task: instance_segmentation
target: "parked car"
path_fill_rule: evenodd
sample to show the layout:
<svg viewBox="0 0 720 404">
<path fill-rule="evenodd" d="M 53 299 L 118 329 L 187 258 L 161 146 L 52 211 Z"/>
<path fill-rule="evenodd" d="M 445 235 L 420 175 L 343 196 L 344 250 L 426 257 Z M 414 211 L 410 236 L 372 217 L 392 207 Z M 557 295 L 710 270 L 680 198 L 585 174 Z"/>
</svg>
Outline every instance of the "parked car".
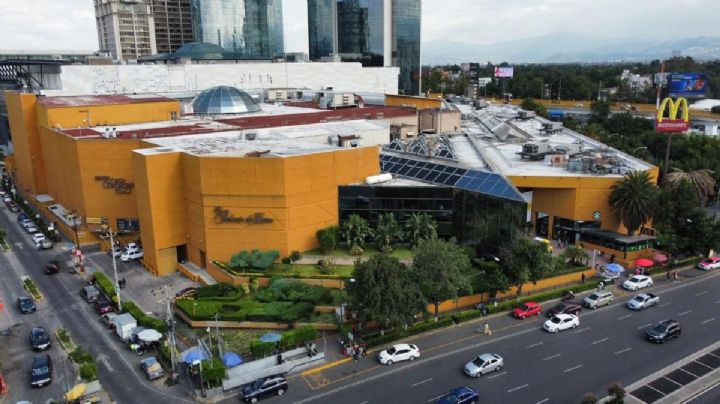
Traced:
<svg viewBox="0 0 720 404">
<path fill-rule="evenodd" d="M 556 315 L 561 314 L 571 314 L 576 315 L 581 312 L 582 308 L 580 305 L 572 303 L 559 303 L 549 309 L 546 314 L 550 318 Z"/>
<path fill-rule="evenodd" d="M 720 257 L 718 256 L 711 256 L 713 257 L 709 257 L 702 260 L 698 263 L 698 267 L 699 269 L 708 271 L 720 268 Z"/>
<path fill-rule="evenodd" d="M 20 208 L 19 207 L 16 203 L 12 202 L 13 203 L 8 204 L 8 208 L 11 212 L 15 213 L 20 212 Z"/>
<path fill-rule="evenodd" d="M 99 296 L 99 292 L 97 288 L 95 286 L 91 285 L 87 285 L 82 288 L 80 292 L 81 297 L 88 303 L 93 303 L 97 300 Z"/>
<path fill-rule="evenodd" d="M 113 311 L 114 311 L 114 309 L 112 305 L 109 301 L 104 298 L 99 298 L 95 303 L 95 309 L 97 313 L 101 315 L 109 313 Z"/>
<path fill-rule="evenodd" d="M 387 365 L 391 365 L 396 362 L 407 360 L 414 360 L 420 357 L 420 352 L 417 346 L 413 344 L 396 344 L 389 348 L 380 352 L 378 358 L 381 364 Z"/>
<path fill-rule="evenodd" d="M 155 357 L 151 356 L 144 359 L 140 362 L 140 366 L 146 376 L 148 380 L 154 380 L 162 377 L 165 375 L 165 371 Z"/>
<path fill-rule="evenodd" d="M 475 404 L 479 402 L 479 394 L 474 388 L 468 387 L 459 387 L 452 390 L 446 394 L 440 397 L 436 402 L 438 404 Z"/>
<path fill-rule="evenodd" d="M 533 301 L 529 301 L 512 310 L 512 314 L 514 317 L 522 319 L 534 315 L 539 315 L 542 310 L 542 306 Z"/>
<path fill-rule="evenodd" d="M 549 332 L 554 333 L 567 329 L 574 328 L 579 325 L 579 320 L 578 316 L 569 314 L 558 314 L 544 323 L 543 328 L 544 329 Z"/>
<path fill-rule="evenodd" d="M 176 293 L 176 298 L 184 297 L 192 295 L 196 293 L 197 293 L 198 288 L 196 287 L 189 287 L 183 289 Z"/>
<path fill-rule="evenodd" d="M 584 299 L 583 303 L 587 307 L 593 309 L 603 305 L 611 305 L 614 298 L 613 292 L 605 291 L 599 291 L 593 293 Z"/>
<path fill-rule="evenodd" d="M 33 358 L 30 375 L 30 383 L 33 388 L 46 386 L 52 382 L 52 361 L 50 355 L 44 355 L 40 356 L 37 356 Z"/>
<path fill-rule="evenodd" d="M 641 293 L 629 300 L 627 304 L 630 309 L 635 310 L 644 310 L 645 308 L 653 306 L 659 303 L 659 298 L 657 295 L 650 293 Z"/>
<path fill-rule="evenodd" d="M 41 241 L 35 243 L 35 246 L 37 250 L 45 250 L 53 248 L 54 245 L 53 242 L 46 238 Z"/>
<path fill-rule="evenodd" d="M 18 223 L 24 228 L 29 227 L 27 226 L 32 225 L 34 224 L 24 213 L 20 213 L 22 214 L 18 215 Z"/>
<path fill-rule="evenodd" d="M 1 198 L 3 198 L 3 202 L 7 204 L 12 203 L 12 198 L 10 196 L 6 195 L 5 195 Z"/>
<path fill-rule="evenodd" d="M 142 250 L 138 251 L 128 252 L 123 253 L 120 257 L 121 260 L 125 262 L 132 260 L 143 258 L 144 254 Z"/>
<path fill-rule="evenodd" d="M 644 275 L 635 275 L 627 279 L 623 284 L 623 288 L 633 291 L 642 288 L 649 287 L 653 285 L 653 281 L 651 277 Z"/>
<path fill-rule="evenodd" d="M 39 233 L 39 229 L 33 224 L 26 226 L 25 228 L 28 233 L 32 235 L 33 234 Z"/>
<path fill-rule="evenodd" d="M 123 254 L 123 250 L 122 248 L 118 246 L 115 246 L 107 250 L 107 254 L 111 256 L 112 257 L 118 258 Z"/>
<path fill-rule="evenodd" d="M 668 319 L 660 322 L 654 327 L 651 329 L 647 330 L 646 334 L 649 341 L 653 342 L 662 343 L 671 338 L 675 338 L 680 336 L 682 331 L 680 324 L 677 321 Z"/>
<path fill-rule="evenodd" d="M 464 370 L 465 374 L 471 377 L 479 377 L 484 374 L 491 372 L 500 371 L 504 365 L 504 361 L 502 357 L 496 354 L 485 353 L 485 354 L 480 355 L 465 365 Z"/>
<path fill-rule="evenodd" d="M 101 321 L 106 327 L 110 329 L 115 329 L 114 318 L 117 317 L 117 314 L 110 312 L 111 313 L 103 314 L 101 317 Z"/>
<path fill-rule="evenodd" d="M 255 403 L 260 399 L 273 395 L 282 395 L 288 388 L 288 383 L 284 376 L 280 375 L 271 375 L 273 376 L 264 377 L 242 387 L 240 395 L 242 400 L 248 403 Z"/>
<path fill-rule="evenodd" d="M 132 242 L 126 245 L 123 252 L 127 253 L 131 253 L 135 252 L 140 251 L 142 250 L 141 246 L 138 243 Z"/>
<path fill-rule="evenodd" d="M 46 349 L 50 348 L 51 343 L 49 335 L 43 327 L 33 327 L 30 333 L 30 341 L 32 349 L 36 351 L 42 351 Z"/>
<path fill-rule="evenodd" d="M 31 313 L 36 311 L 36 306 L 32 298 L 26 295 L 24 296 L 17 297 L 16 304 L 18 308 L 22 314 Z"/>
<path fill-rule="evenodd" d="M 55 260 L 54 260 L 52 261 L 51 261 L 45 266 L 44 271 L 45 274 L 54 274 L 58 273 L 60 269 L 60 265 L 59 261 Z"/>
</svg>

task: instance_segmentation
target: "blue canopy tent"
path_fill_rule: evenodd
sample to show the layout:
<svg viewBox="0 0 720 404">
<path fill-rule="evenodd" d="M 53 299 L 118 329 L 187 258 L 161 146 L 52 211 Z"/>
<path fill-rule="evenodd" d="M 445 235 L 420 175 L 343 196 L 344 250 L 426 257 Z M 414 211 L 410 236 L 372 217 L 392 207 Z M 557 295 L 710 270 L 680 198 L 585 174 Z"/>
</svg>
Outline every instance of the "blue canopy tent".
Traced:
<svg viewBox="0 0 720 404">
<path fill-rule="evenodd" d="M 611 263 L 606 265 L 605 264 L 605 269 L 610 272 L 617 274 L 624 272 L 626 270 L 622 266 L 616 263 Z"/>
<path fill-rule="evenodd" d="M 282 334 L 275 332 L 269 332 L 264 334 L 258 339 L 262 342 L 271 343 L 275 342 L 280 342 L 282 338 Z"/>
<path fill-rule="evenodd" d="M 243 363 L 243 361 L 240 355 L 234 352 L 227 352 L 223 354 L 223 359 L 222 357 L 223 362 L 226 367 L 231 368 Z"/>
<path fill-rule="evenodd" d="M 183 352 L 182 357 L 183 361 L 188 364 L 192 364 L 196 362 L 209 359 L 203 350 L 196 347 Z"/>
</svg>

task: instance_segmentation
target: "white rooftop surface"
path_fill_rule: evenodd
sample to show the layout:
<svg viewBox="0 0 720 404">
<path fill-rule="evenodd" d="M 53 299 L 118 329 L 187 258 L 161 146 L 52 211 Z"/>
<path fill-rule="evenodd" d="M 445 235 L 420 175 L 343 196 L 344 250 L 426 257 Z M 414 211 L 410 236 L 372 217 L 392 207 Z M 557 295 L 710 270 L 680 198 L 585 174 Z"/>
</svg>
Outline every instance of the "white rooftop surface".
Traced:
<svg viewBox="0 0 720 404">
<path fill-rule="evenodd" d="M 462 119 L 464 132 L 475 141 L 479 148 L 473 148 L 473 152 L 478 149 L 483 159 L 492 170 L 508 176 L 597 176 L 601 174 L 569 171 L 562 167 L 553 167 L 547 162 L 543 160 L 523 160 L 519 154 L 524 143 L 533 142 L 547 141 L 552 145 L 566 145 L 581 142 L 585 150 L 597 149 L 615 153 L 629 170 L 646 170 L 652 167 L 651 164 L 635 158 L 578 133 L 565 128 L 559 133 L 550 135 L 540 134 L 540 130 L 543 122 L 550 122 L 541 118 L 535 118 L 524 121 L 515 119 L 510 120 L 511 128 L 511 133 L 518 135 L 527 135 L 528 139 L 520 141 L 517 137 L 511 141 L 500 140 L 485 126 L 473 120 Z M 492 105 L 483 110 L 473 111 L 470 106 L 459 104 L 459 109 L 463 112 L 463 116 L 483 117 L 482 121 L 492 127 L 507 120 L 517 112 L 517 107 L 501 105 Z M 456 146 L 456 152 L 460 158 L 462 165 L 475 168 L 475 158 L 467 162 L 462 158 L 471 153 Z M 614 176 L 621 177 L 621 174 L 605 174 L 601 176 Z"/>
<path fill-rule="evenodd" d="M 394 177 L 390 180 L 373 184 L 374 187 L 381 186 L 387 186 L 391 187 L 396 186 L 410 186 L 419 187 L 423 186 L 432 187 L 438 186 L 437 185 L 417 180 L 399 177 Z M 356 184 L 357 185 L 362 185 L 366 183 Z"/>
</svg>

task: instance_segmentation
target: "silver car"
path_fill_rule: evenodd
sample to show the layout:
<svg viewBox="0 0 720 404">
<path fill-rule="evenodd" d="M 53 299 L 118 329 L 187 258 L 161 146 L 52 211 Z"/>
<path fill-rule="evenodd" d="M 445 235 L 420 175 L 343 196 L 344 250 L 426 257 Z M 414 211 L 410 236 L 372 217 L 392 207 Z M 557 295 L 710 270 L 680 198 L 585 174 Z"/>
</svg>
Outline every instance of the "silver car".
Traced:
<svg viewBox="0 0 720 404">
<path fill-rule="evenodd" d="M 465 374 L 471 377 L 478 377 L 489 372 L 500 371 L 504 365 L 504 361 L 502 357 L 496 354 L 485 353 L 485 354 L 480 355 L 465 365 L 464 370 Z"/>
</svg>

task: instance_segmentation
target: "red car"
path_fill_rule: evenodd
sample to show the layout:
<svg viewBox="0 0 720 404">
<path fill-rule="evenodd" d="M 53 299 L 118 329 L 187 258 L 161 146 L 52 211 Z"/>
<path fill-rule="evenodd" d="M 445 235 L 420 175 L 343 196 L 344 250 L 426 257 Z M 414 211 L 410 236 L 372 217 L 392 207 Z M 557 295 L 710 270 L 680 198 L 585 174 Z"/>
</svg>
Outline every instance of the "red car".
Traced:
<svg viewBox="0 0 720 404">
<path fill-rule="evenodd" d="M 98 313 L 100 315 L 108 313 L 114 311 L 113 307 L 110 302 L 104 299 L 98 299 L 95 304 L 95 308 Z"/>
<path fill-rule="evenodd" d="M 513 310 L 512 313 L 514 317 L 522 319 L 534 315 L 539 315 L 542 310 L 542 306 L 535 302 L 531 301 L 523 304 Z"/>
</svg>

